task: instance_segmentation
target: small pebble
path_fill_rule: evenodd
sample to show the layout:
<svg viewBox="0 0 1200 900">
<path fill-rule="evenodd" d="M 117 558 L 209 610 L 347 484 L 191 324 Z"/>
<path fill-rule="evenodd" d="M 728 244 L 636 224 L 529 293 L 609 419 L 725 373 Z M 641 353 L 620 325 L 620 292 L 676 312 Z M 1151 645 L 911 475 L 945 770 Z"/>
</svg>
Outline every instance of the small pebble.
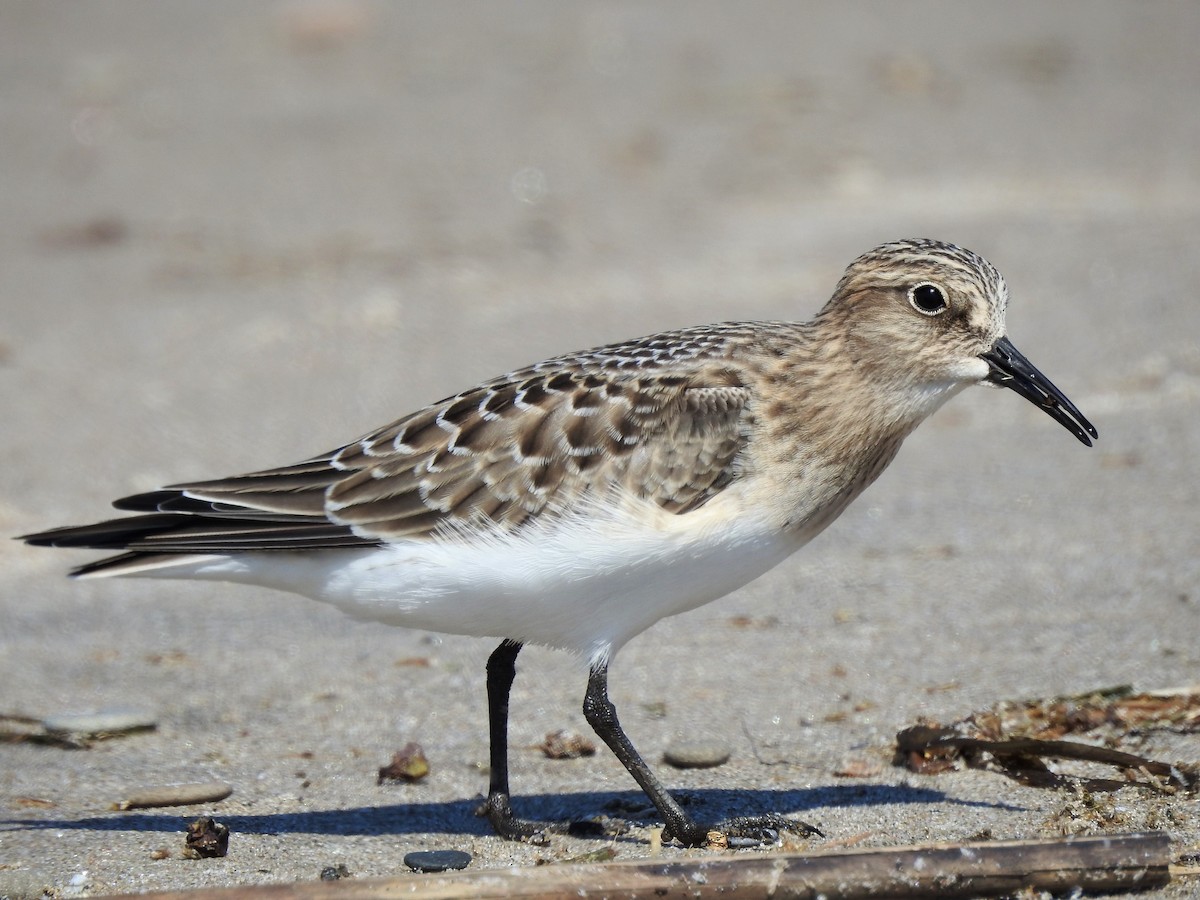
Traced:
<svg viewBox="0 0 1200 900">
<path fill-rule="evenodd" d="M 472 859 L 471 854 L 464 851 L 454 850 L 437 850 L 435 851 L 416 851 L 406 854 L 403 858 L 403 863 L 414 871 L 426 873 L 433 873 L 467 868 Z"/>
<path fill-rule="evenodd" d="M 564 730 L 547 733 L 539 747 L 547 758 L 554 759 L 572 759 L 587 756 L 593 756 L 596 752 L 596 745 L 591 741 L 577 733 Z"/>
<path fill-rule="evenodd" d="M 663 761 L 671 766 L 682 769 L 691 768 L 708 768 L 722 765 L 730 759 L 731 751 L 727 746 L 716 743 L 699 741 L 695 742 L 678 741 L 669 745 L 664 752 Z"/>
<path fill-rule="evenodd" d="M 335 866 L 328 866 L 322 869 L 319 876 L 322 881 L 333 881 L 349 877 L 350 873 L 345 863 L 341 863 Z"/>
<path fill-rule="evenodd" d="M 656 719 L 666 718 L 668 714 L 668 706 L 665 700 L 655 700 L 642 703 L 642 709 L 647 716 Z"/>
<path fill-rule="evenodd" d="M 74 873 L 65 885 L 57 891 L 57 896 L 70 898 L 79 897 L 83 897 L 89 895 L 91 888 L 89 873 L 85 870 Z"/>
<path fill-rule="evenodd" d="M 43 720 L 42 725 L 48 732 L 82 735 L 118 734 L 155 729 L 157 725 L 156 717 L 148 711 L 130 708 L 115 708 L 81 713 L 65 713 L 48 717 Z"/>
</svg>

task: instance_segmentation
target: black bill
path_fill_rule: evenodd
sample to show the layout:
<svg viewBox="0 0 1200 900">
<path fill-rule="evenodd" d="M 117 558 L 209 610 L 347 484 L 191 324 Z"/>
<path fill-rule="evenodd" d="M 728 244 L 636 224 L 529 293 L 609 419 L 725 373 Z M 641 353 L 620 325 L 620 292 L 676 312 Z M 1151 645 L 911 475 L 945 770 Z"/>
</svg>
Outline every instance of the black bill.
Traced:
<svg viewBox="0 0 1200 900">
<path fill-rule="evenodd" d="M 1007 337 L 1001 337 L 992 349 L 980 356 L 991 366 L 986 382 L 1011 389 L 1038 406 L 1088 446 L 1092 446 L 1092 439 L 1098 438 L 1097 430 L 1068 398 L 1016 349 Z"/>
</svg>

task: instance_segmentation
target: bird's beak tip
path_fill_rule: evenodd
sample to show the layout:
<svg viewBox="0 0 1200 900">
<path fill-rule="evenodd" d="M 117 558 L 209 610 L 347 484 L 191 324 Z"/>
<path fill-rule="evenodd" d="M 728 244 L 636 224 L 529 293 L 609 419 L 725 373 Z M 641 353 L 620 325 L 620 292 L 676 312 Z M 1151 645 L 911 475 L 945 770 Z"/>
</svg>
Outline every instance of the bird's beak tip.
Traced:
<svg viewBox="0 0 1200 900">
<path fill-rule="evenodd" d="M 1084 445 L 1091 446 L 1094 439 L 1098 439 L 1098 431 L 1069 399 L 1024 356 L 1005 335 L 995 342 L 991 350 L 981 354 L 981 358 L 988 363 L 989 373 L 984 382 L 992 385 L 1011 389 L 1039 407 L 1073 434 Z"/>
</svg>

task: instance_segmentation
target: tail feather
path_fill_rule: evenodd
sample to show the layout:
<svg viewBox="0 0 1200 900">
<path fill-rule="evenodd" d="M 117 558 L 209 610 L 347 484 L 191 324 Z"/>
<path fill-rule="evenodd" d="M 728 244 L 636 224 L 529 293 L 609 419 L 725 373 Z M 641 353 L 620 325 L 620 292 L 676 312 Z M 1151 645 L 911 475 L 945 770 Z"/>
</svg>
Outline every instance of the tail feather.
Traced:
<svg viewBox="0 0 1200 900">
<path fill-rule="evenodd" d="M 74 570 L 71 575 L 130 574 L 173 565 L 196 557 L 254 552 L 354 548 L 378 545 L 380 541 L 357 536 L 348 525 L 334 523 L 323 516 L 285 513 L 273 508 L 266 510 L 187 496 L 183 491 L 167 489 L 134 496 L 115 503 L 118 508 L 143 513 L 81 526 L 70 526 L 22 536 L 18 539 L 37 546 L 127 551 L 118 555 L 89 563 Z"/>
<path fill-rule="evenodd" d="M 196 554 L 173 554 L 130 552 L 108 557 L 76 567 L 69 572 L 69 577 L 78 578 L 109 577 L 131 575 L 147 575 L 159 570 L 177 569 L 181 566 L 214 558 L 210 555 Z"/>
<path fill-rule="evenodd" d="M 81 526 L 73 526 L 22 536 L 26 543 L 39 546 L 221 554 L 255 551 L 312 549 L 377 545 L 380 541 L 359 537 L 347 526 L 324 521 L 283 522 L 276 518 L 255 519 L 161 513 L 117 519 Z"/>
</svg>

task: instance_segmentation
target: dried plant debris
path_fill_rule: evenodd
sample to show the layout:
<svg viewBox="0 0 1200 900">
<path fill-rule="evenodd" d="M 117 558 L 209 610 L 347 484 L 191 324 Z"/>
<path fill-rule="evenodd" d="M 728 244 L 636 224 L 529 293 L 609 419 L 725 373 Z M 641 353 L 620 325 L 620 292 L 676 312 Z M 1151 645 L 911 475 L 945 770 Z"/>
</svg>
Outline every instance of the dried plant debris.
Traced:
<svg viewBox="0 0 1200 900">
<path fill-rule="evenodd" d="M 564 858 L 559 860 L 553 860 L 537 859 L 536 865 L 542 865 L 552 864 L 561 865 L 589 864 L 610 862 L 618 856 L 617 848 L 611 844 L 604 847 L 581 854 Z"/>
<path fill-rule="evenodd" d="M 853 757 L 845 760 L 838 766 L 834 768 L 831 774 L 835 777 L 844 778 L 872 778 L 881 774 L 883 766 L 877 761 L 861 757 Z"/>
<path fill-rule="evenodd" d="M 1156 730 L 1183 733 L 1200 733 L 1200 687 L 1194 687 L 1136 693 L 1128 684 L 1075 695 L 1047 699 L 1000 703 L 994 710 L 974 714 L 971 718 L 978 721 L 979 727 L 994 730 L 1001 729 L 1010 737 L 1030 737 L 1040 739 L 1057 739 L 1070 734 L 1085 734 L 1092 738 L 1115 739 Z"/>
<path fill-rule="evenodd" d="M 19 795 L 11 798 L 11 803 L 15 806 L 23 808 L 48 809 L 57 807 L 55 801 L 48 798 L 28 796 L 29 795 Z M 4 867 L 0 864 L 0 870 Z"/>
<path fill-rule="evenodd" d="M 200 817 L 187 826 L 183 856 L 190 859 L 223 857 L 227 856 L 230 833 L 228 827 L 209 817 Z"/>
<path fill-rule="evenodd" d="M 947 726 L 927 720 L 898 733 L 895 763 L 921 774 L 934 774 L 963 766 L 995 770 L 1026 785 L 1040 787 L 1076 786 L 1087 791 L 1111 791 L 1132 784 L 1164 793 L 1195 792 L 1200 786 L 1200 767 L 1195 763 L 1168 764 L 1118 749 L 1127 738 L 1157 730 L 1188 733 L 1200 731 L 1200 688 L 1138 693 L 1125 686 L 1066 697 L 1002 703 Z M 1047 759 L 1097 764 L 1117 769 L 1117 778 L 1057 772 L 1045 763 Z M 1079 736 L 1087 741 L 1062 739 L 1068 736 Z"/>
<path fill-rule="evenodd" d="M 1060 792 L 1061 805 L 1050 813 L 1043 824 L 1043 831 L 1050 834 L 1068 836 L 1103 833 L 1116 831 L 1131 832 L 1161 832 L 1179 834 L 1189 828 L 1194 815 L 1188 808 L 1192 801 L 1182 804 L 1172 802 L 1173 798 L 1157 795 L 1144 801 L 1136 800 L 1125 792 L 1091 791 L 1076 783 L 1071 789 Z"/>
<path fill-rule="evenodd" d="M 571 759 L 595 755 L 597 749 L 594 743 L 578 733 L 564 730 L 547 733 L 543 741 L 538 747 L 548 759 Z"/>
<path fill-rule="evenodd" d="M 114 804 L 114 810 L 127 810 L 173 806 L 193 805 L 205 803 L 214 803 L 229 797 L 233 792 L 232 786 L 224 782 L 216 781 L 198 783 L 181 783 L 141 788 L 132 792 L 124 799 Z"/>
<path fill-rule="evenodd" d="M 418 781 L 426 777 L 430 771 L 430 766 L 422 746 L 415 742 L 410 742 L 394 754 L 391 762 L 378 770 L 378 778 L 377 783 L 381 784 L 386 781 L 401 781 L 409 783 Z"/>
</svg>

